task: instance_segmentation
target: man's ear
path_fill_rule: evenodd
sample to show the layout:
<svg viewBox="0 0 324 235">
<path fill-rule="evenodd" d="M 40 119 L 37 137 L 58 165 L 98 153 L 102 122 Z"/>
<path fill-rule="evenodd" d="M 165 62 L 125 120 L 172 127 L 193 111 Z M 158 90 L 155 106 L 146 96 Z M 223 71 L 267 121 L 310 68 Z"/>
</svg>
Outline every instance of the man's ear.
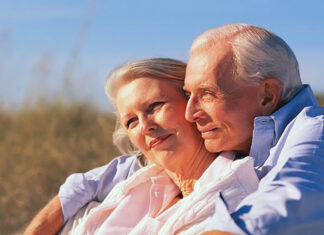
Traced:
<svg viewBox="0 0 324 235">
<path fill-rule="evenodd" d="M 273 77 L 268 77 L 270 78 L 266 78 L 260 83 L 259 88 L 259 104 L 260 110 L 262 115 L 266 116 L 271 114 L 272 113 L 280 107 L 280 99 L 282 91 L 282 87 L 281 84 L 278 79 Z"/>
</svg>

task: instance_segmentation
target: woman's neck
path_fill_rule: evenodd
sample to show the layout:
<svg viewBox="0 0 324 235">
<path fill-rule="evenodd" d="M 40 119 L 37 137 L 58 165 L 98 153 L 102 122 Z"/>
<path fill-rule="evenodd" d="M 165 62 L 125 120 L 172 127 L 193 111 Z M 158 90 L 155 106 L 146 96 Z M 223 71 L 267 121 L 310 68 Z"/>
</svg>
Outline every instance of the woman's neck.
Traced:
<svg viewBox="0 0 324 235">
<path fill-rule="evenodd" d="M 192 193 L 192 192 L 197 181 L 208 167 L 210 166 L 217 156 L 216 154 L 207 152 L 204 147 L 203 145 L 200 149 L 198 149 L 194 157 L 191 157 L 192 161 L 183 168 L 182 169 L 177 171 L 173 171 L 166 169 L 167 174 L 168 174 L 177 186 L 178 186 L 182 193 L 183 197 L 185 197 Z"/>
</svg>

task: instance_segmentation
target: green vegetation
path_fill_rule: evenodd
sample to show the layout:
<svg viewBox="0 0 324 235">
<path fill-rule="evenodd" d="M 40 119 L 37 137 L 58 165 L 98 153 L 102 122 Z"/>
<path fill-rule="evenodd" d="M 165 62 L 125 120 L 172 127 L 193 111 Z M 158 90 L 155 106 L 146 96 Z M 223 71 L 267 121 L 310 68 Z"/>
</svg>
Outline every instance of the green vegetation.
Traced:
<svg viewBox="0 0 324 235">
<path fill-rule="evenodd" d="M 114 157 L 118 155 L 118 151 L 112 144 L 112 133 L 114 126 L 114 118 L 112 114 L 100 112 L 88 104 L 80 104 L 66 105 L 54 102 L 21 109 L 17 111 L 11 111 L 0 109 L 0 223 L 0 234 L 10 234 L 21 231 L 42 206 L 59 191 L 59 186 L 63 183 L 67 176 L 74 172 L 82 172 L 107 163 Z M 324 104 L 324 95 L 317 97 L 323 107 Z"/>
<path fill-rule="evenodd" d="M 112 133 L 114 126 L 114 117 L 110 114 L 100 113 L 90 105 L 84 104 L 65 105 L 57 103 L 41 104 L 35 107 L 14 111 L 0 110 L 0 217 L 0 234 L 11 234 L 23 228 L 46 202 L 56 194 L 68 175 L 74 172 L 83 172 L 106 163 L 119 154 L 112 144 Z"/>
</svg>

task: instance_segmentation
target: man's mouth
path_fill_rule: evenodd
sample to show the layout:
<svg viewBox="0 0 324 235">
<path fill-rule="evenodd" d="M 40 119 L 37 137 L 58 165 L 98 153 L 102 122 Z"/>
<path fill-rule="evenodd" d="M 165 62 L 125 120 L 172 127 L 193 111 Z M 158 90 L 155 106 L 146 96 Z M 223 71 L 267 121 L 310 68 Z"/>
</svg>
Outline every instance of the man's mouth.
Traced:
<svg viewBox="0 0 324 235">
<path fill-rule="evenodd" d="M 160 136 L 156 138 L 151 141 L 150 141 L 149 145 L 150 149 L 155 147 L 163 142 L 171 136 L 171 134 L 166 134 L 161 136 Z"/>
<path fill-rule="evenodd" d="M 204 130 L 200 130 L 202 138 L 205 139 L 214 138 L 216 133 L 219 131 L 219 128 L 211 128 L 213 129 Z"/>
</svg>

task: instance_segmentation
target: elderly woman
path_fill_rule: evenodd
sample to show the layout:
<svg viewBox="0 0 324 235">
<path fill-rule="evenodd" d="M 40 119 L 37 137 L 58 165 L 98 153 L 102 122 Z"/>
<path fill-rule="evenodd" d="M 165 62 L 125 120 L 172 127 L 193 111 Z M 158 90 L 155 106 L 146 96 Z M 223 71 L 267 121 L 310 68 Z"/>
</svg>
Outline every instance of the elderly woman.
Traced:
<svg viewBox="0 0 324 235">
<path fill-rule="evenodd" d="M 173 234 L 177 233 L 196 234 L 203 232 L 207 225 L 207 218 L 215 211 L 215 199 L 218 193 L 227 198 L 229 210 L 233 210 L 245 196 L 257 189 L 258 179 L 254 172 L 252 159 L 246 158 L 234 161 L 236 155 L 232 152 L 224 152 L 217 155 L 210 153 L 205 149 L 202 138 L 193 124 L 186 121 L 184 116 L 187 100 L 182 88 L 185 74 L 186 64 L 177 60 L 167 59 L 151 59 L 132 62 L 124 65 L 113 71 L 107 79 L 106 92 L 116 107 L 119 127 L 114 134 L 115 141 L 120 145 L 140 150 L 142 156 L 141 161 L 145 166 L 128 179 L 116 185 L 101 204 L 95 202 L 91 203 L 68 222 L 62 233 L 79 234 Z"/>
</svg>

